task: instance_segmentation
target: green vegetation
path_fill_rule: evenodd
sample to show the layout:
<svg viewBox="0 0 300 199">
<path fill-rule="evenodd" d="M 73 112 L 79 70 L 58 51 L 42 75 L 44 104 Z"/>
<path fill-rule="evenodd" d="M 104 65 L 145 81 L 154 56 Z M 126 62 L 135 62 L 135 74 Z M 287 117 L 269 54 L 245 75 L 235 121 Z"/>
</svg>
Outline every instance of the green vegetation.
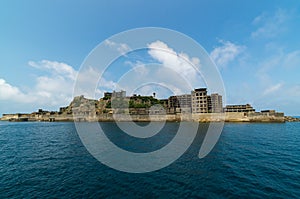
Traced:
<svg viewBox="0 0 300 199">
<path fill-rule="evenodd" d="M 111 102 L 111 107 L 114 108 L 126 108 L 128 107 L 128 103 L 126 99 L 120 98 L 114 98 L 116 99 L 112 99 Z"/>
<path fill-rule="evenodd" d="M 156 104 L 161 104 L 161 102 L 157 99 L 156 99 L 151 96 L 142 96 L 138 95 L 140 96 L 134 96 L 130 98 L 129 104 L 129 108 L 148 108 Z"/>
<path fill-rule="evenodd" d="M 101 98 L 104 100 L 108 100 L 112 98 L 110 97 L 106 97 L 108 96 Z"/>
<path fill-rule="evenodd" d="M 135 101 L 131 100 L 129 102 L 129 108 L 146 108 L 151 107 L 147 104 L 141 103 L 136 103 Z"/>
<path fill-rule="evenodd" d="M 108 101 L 105 107 L 106 108 L 111 108 L 111 101 Z"/>
<path fill-rule="evenodd" d="M 151 96 L 134 96 L 129 99 L 127 98 L 117 98 L 110 100 L 107 101 L 105 107 L 106 108 L 149 108 L 154 105 L 157 104 L 163 104 L 163 102 Z M 108 97 L 107 99 L 109 99 Z"/>
</svg>

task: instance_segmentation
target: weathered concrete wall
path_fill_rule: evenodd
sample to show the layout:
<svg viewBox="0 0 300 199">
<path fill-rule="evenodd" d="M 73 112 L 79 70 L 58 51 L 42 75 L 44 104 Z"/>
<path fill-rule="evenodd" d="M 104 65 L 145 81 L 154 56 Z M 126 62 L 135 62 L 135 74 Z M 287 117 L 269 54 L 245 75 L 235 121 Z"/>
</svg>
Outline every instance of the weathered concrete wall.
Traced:
<svg viewBox="0 0 300 199">
<path fill-rule="evenodd" d="M 4 121 L 12 119 L 18 119 L 18 114 L 3 114 L 3 118 L 2 116 L 1 120 Z"/>
<path fill-rule="evenodd" d="M 192 119 L 193 121 L 202 122 L 216 122 L 225 121 L 225 114 L 223 113 L 199 113 L 197 114 L 192 114 Z"/>
<path fill-rule="evenodd" d="M 261 115 L 259 116 L 252 116 L 252 117 L 250 116 L 249 118 L 250 122 L 285 122 L 285 118 L 284 117 L 272 116 L 267 116 Z"/>
<path fill-rule="evenodd" d="M 15 121 L 23 119 L 28 119 L 30 116 L 30 114 L 18 113 L 14 114 L 3 114 L 3 116 L 4 117 L 0 118 L 1 121 L 16 120 Z"/>
<path fill-rule="evenodd" d="M 245 113 L 241 112 L 227 112 L 225 116 L 225 121 L 228 122 L 249 122 L 250 120 Z"/>
<path fill-rule="evenodd" d="M 177 114 L 155 115 L 133 115 L 123 114 L 113 115 L 108 113 L 96 115 L 97 114 L 87 115 L 77 115 L 74 119 L 72 114 L 56 114 L 52 115 L 46 114 L 4 114 L 1 120 L 15 120 L 26 117 L 28 118 L 28 121 L 90 121 L 148 121 L 185 121 L 208 122 L 218 122 L 222 121 L 229 122 L 285 122 L 285 117 L 280 114 L 276 115 L 260 114 L 249 114 L 238 112 L 231 112 L 227 113 L 209 113 L 187 114 Z"/>
</svg>

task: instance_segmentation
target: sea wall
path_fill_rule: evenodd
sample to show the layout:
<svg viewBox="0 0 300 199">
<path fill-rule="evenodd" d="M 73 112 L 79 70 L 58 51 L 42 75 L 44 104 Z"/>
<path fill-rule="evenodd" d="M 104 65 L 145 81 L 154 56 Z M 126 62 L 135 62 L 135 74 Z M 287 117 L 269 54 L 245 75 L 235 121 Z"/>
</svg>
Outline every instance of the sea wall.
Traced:
<svg viewBox="0 0 300 199">
<path fill-rule="evenodd" d="M 210 113 L 188 114 L 177 114 L 155 115 L 134 115 L 118 114 L 120 115 L 105 114 L 92 118 L 88 118 L 87 121 L 91 120 L 106 121 L 163 121 L 184 121 L 207 122 L 223 122 L 221 121 L 228 122 L 285 122 L 285 117 L 282 115 L 274 115 L 260 114 L 250 115 L 243 113 L 229 112 L 231 113 Z"/>
<path fill-rule="evenodd" d="M 2 118 L 0 119 L 4 121 L 12 119 L 18 119 L 19 118 L 18 114 L 3 114 Z"/>
<path fill-rule="evenodd" d="M 287 121 L 283 114 L 259 114 L 261 113 L 250 114 L 239 112 L 230 112 L 228 113 L 210 113 L 188 114 L 182 114 L 178 113 L 176 114 L 172 114 L 158 115 L 160 114 L 152 115 L 143 114 L 141 115 L 117 114 L 111 114 L 107 113 L 101 114 L 95 115 L 97 114 L 77 115 L 73 116 L 72 114 L 56 114 L 52 115 L 48 114 L 4 114 L 1 120 L 10 121 L 48 121 L 52 122 L 59 121 L 142 121 L 146 122 L 153 121 L 184 121 L 207 122 L 219 122 L 223 121 L 228 122 L 283 122 Z"/>
<path fill-rule="evenodd" d="M 15 114 L 3 114 L 2 118 L 0 118 L 1 121 L 27 121 L 30 116 L 30 114 L 21 113 L 17 113 Z"/>
<path fill-rule="evenodd" d="M 229 122 L 249 122 L 249 120 L 245 115 L 244 113 L 202 113 L 198 114 L 194 114 L 192 115 L 193 121 L 204 122 L 218 122 L 222 121 Z"/>
<path fill-rule="evenodd" d="M 225 121 L 228 122 L 250 122 L 250 118 L 248 117 L 246 113 L 240 112 L 229 112 L 225 114 Z"/>
</svg>

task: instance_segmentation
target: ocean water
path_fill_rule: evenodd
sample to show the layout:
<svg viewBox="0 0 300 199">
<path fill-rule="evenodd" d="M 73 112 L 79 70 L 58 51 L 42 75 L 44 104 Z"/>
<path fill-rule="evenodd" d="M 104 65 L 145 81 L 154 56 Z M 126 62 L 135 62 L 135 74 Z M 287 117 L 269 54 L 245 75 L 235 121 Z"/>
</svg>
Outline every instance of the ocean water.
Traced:
<svg viewBox="0 0 300 199">
<path fill-rule="evenodd" d="M 141 198 L 250 198 L 300 198 L 300 123 L 269 124 L 257 123 L 227 123 L 217 144 L 211 153 L 203 159 L 198 159 L 198 153 L 204 136 L 205 124 L 201 124 L 197 137 L 187 152 L 171 165 L 158 171 L 140 174 L 131 174 L 114 170 L 100 163 L 89 154 L 80 141 L 73 123 L 18 123 L 0 122 L 0 198 Z M 113 123 L 102 123 L 103 127 L 108 131 L 107 136 L 119 146 L 131 150 L 152 151 L 162 146 L 174 137 L 178 123 L 167 123 L 159 137 L 149 141 L 135 141 L 124 142 L 124 139 L 131 139 L 123 135 Z M 127 146 L 128 142 L 135 146 Z"/>
</svg>

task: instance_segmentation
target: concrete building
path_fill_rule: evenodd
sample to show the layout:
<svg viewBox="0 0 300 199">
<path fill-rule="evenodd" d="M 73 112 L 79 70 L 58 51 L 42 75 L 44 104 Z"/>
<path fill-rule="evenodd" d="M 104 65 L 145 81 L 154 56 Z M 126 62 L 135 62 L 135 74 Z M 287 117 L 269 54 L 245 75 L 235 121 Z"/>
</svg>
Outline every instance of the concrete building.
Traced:
<svg viewBox="0 0 300 199">
<path fill-rule="evenodd" d="M 171 96 L 168 98 L 168 106 L 171 107 L 177 107 L 175 108 L 184 107 L 191 107 L 191 95 L 187 94 L 183 94 L 185 95 Z"/>
<path fill-rule="evenodd" d="M 275 110 L 261 110 L 261 112 L 252 112 L 248 113 L 248 116 L 256 117 L 259 116 L 264 117 L 262 116 L 269 117 L 284 117 L 284 113 L 280 112 L 276 112 Z"/>
<path fill-rule="evenodd" d="M 65 112 L 68 108 L 69 107 L 60 107 L 59 109 L 59 113 L 61 113 Z"/>
<path fill-rule="evenodd" d="M 111 96 L 113 98 L 125 98 L 126 96 L 126 91 L 121 90 L 121 91 L 118 92 L 114 91 L 113 92 Z"/>
<path fill-rule="evenodd" d="M 104 98 L 108 98 L 108 99 L 112 97 L 112 93 L 110 92 L 104 92 Z"/>
<path fill-rule="evenodd" d="M 245 104 L 247 105 L 227 105 L 225 108 L 225 112 L 247 112 L 245 113 L 251 112 L 255 112 L 255 109 L 249 104 Z"/>
<path fill-rule="evenodd" d="M 191 92 L 192 112 L 193 113 L 208 113 L 208 112 L 207 89 L 205 88 L 200 88 L 196 89 L 193 89 L 195 90 Z"/>
<path fill-rule="evenodd" d="M 208 112 L 211 113 L 219 113 L 223 112 L 223 107 L 222 96 L 216 93 L 209 95 L 208 97 L 207 95 L 208 107 Z"/>
<path fill-rule="evenodd" d="M 168 102 L 169 104 L 168 99 L 160 99 L 160 101 L 163 107 L 168 108 Z"/>
<path fill-rule="evenodd" d="M 183 94 L 185 95 L 170 96 L 168 99 L 168 112 L 171 113 L 179 113 L 183 112 L 186 113 L 190 113 L 191 111 L 191 95 L 189 94 Z"/>
</svg>

